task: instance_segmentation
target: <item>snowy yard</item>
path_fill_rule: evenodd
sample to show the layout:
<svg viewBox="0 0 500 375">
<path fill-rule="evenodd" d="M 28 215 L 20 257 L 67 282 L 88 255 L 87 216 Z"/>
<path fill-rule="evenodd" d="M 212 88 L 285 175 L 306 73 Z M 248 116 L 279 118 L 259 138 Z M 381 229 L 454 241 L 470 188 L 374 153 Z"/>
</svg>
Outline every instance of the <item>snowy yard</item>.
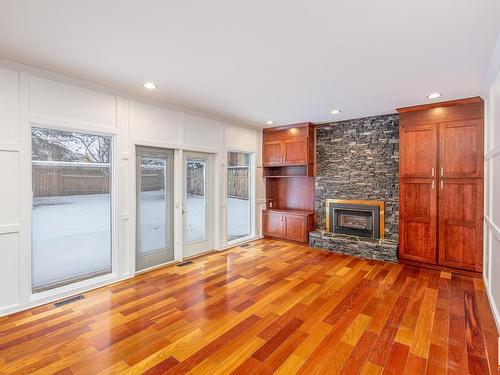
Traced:
<svg viewBox="0 0 500 375">
<path fill-rule="evenodd" d="M 34 198 L 33 221 L 33 284 L 34 288 L 58 282 L 62 280 L 75 279 L 88 275 L 109 273 L 111 269 L 111 255 L 110 198 L 109 194 L 86 195 Z M 160 249 L 166 244 L 164 227 L 165 213 L 162 205 L 163 193 L 159 191 L 143 192 L 141 220 L 143 249 Z M 232 239 L 248 235 L 249 228 L 248 201 L 229 197 L 227 202 L 228 228 Z M 189 222 L 186 233 L 189 239 L 203 238 L 203 199 L 198 196 L 189 196 L 187 203 Z"/>
</svg>

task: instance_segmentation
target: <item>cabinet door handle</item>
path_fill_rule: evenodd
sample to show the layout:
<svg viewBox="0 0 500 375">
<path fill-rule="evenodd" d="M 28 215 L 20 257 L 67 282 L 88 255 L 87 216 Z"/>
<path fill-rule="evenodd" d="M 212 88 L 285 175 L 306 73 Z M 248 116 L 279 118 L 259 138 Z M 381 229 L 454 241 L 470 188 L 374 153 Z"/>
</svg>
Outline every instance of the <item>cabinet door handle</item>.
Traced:
<svg viewBox="0 0 500 375">
<path fill-rule="evenodd" d="M 444 186 L 443 180 L 440 181 L 441 190 L 443 190 Z"/>
<path fill-rule="evenodd" d="M 434 177 L 435 173 L 435 169 L 436 168 L 432 167 L 431 172 L 431 176 Z"/>
<path fill-rule="evenodd" d="M 441 167 L 441 177 L 445 176 L 444 175 L 444 167 Z"/>
<path fill-rule="evenodd" d="M 435 180 L 432 180 L 432 189 L 435 189 Z"/>
</svg>

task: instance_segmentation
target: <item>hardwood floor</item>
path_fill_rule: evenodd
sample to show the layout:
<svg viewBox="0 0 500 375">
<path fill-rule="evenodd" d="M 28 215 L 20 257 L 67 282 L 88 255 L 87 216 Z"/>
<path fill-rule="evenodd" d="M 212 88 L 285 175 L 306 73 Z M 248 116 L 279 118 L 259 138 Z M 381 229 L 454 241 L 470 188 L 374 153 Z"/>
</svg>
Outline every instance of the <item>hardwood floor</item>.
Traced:
<svg viewBox="0 0 500 375">
<path fill-rule="evenodd" d="M 279 241 L 259 240 L 244 248 L 238 247 L 196 259 L 193 264 L 183 267 L 167 267 L 85 294 L 86 299 L 58 308 L 48 305 L 0 318 L 0 374 L 98 374 L 125 373 L 270 374 L 404 374 L 480 374 L 497 373 L 497 334 L 481 279 L 403 265 L 364 260 Z"/>
</svg>

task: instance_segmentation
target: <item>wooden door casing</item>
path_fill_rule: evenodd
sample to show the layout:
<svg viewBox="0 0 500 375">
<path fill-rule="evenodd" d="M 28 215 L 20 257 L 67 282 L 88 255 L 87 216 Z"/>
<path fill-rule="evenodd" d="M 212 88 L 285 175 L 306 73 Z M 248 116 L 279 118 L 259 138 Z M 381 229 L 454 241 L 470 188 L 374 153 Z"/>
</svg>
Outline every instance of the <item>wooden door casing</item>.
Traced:
<svg viewBox="0 0 500 375">
<path fill-rule="evenodd" d="M 440 181 L 439 196 L 439 264 L 446 266 L 482 272 L 483 210 L 483 183 L 481 179 L 445 179 Z"/>
<path fill-rule="evenodd" d="M 432 264 L 437 264 L 437 192 L 436 180 L 430 179 L 406 179 L 400 181 L 400 239 L 399 254 L 400 258 L 404 259 Z"/>
<path fill-rule="evenodd" d="M 480 119 L 472 120 L 458 121 L 441 123 L 439 126 L 439 138 L 440 142 L 439 153 L 439 178 L 479 178 L 483 177 L 483 121 Z"/>
<path fill-rule="evenodd" d="M 307 242 L 307 216 L 302 215 L 286 214 L 285 217 L 285 238 L 289 240 L 301 242 Z"/>
<path fill-rule="evenodd" d="M 280 140 L 276 141 L 271 141 L 263 143 L 263 166 L 275 166 L 283 164 L 283 154 L 284 142 Z"/>
<path fill-rule="evenodd" d="M 436 176 L 437 162 L 437 148 L 438 144 L 437 137 L 438 134 L 436 124 L 426 124 L 428 125 L 408 126 L 401 126 L 400 131 L 400 178 L 433 178 Z"/>
<path fill-rule="evenodd" d="M 284 220 L 284 214 L 280 212 L 267 211 L 263 211 L 263 234 L 266 236 L 280 238 L 284 238 L 285 231 Z"/>
</svg>

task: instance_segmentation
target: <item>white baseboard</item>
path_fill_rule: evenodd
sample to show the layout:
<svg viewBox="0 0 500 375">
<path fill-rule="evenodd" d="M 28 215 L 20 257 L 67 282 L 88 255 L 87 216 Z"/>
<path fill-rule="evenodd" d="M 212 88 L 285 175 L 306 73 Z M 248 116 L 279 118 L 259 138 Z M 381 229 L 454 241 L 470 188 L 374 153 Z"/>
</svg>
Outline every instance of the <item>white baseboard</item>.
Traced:
<svg viewBox="0 0 500 375">
<path fill-rule="evenodd" d="M 489 304 L 495 321 L 498 333 L 500 334 L 500 315 L 494 300 L 491 294 L 489 285 L 485 277 L 483 275 L 483 280 L 485 287 L 485 289 Z"/>
</svg>

